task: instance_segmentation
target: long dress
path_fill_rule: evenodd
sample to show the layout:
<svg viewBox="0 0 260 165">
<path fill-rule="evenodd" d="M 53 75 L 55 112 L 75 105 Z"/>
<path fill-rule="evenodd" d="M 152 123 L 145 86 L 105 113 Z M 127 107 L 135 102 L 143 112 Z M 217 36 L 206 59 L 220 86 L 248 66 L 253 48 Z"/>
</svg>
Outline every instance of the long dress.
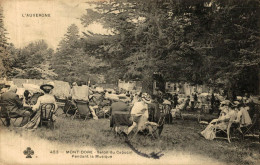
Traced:
<svg viewBox="0 0 260 165">
<path fill-rule="evenodd" d="M 38 126 L 40 122 L 40 114 L 41 114 L 40 110 L 38 110 L 35 115 L 27 124 L 23 126 L 23 128 L 28 129 L 36 129 Z"/>
<path fill-rule="evenodd" d="M 40 122 L 40 117 L 41 113 L 40 109 L 40 105 L 46 103 L 51 103 L 55 104 L 55 108 L 57 108 L 57 106 L 54 96 L 50 94 L 46 94 L 44 95 L 39 97 L 36 104 L 33 106 L 33 110 L 36 110 L 36 114 L 35 115 L 27 124 L 23 126 L 23 128 L 28 129 L 36 129 L 38 126 Z"/>
<path fill-rule="evenodd" d="M 216 137 L 216 132 L 213 130 L 218 129 L 225 130 L 229 127 L 228 126 L 229 121 L 235 121 L 235 120 L 237 117 L 238 113 L 236 111 L 232 110 L 231 110 L 225 115 L 221 116 L 217 119 L 213 119 L 205 129 L 201 133 L 201 135 L 205 137 L 205 139 L 212 140 Z"/>
</svg>

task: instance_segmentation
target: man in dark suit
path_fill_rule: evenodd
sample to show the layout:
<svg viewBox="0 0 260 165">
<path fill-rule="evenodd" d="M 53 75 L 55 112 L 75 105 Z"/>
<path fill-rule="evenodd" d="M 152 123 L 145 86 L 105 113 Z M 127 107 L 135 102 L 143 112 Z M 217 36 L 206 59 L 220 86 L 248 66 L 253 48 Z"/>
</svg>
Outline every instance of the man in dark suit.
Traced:
<svg viewBox="0 0 260 165">
<path fill-rule="evenodd" d="M 9 112 L 9 117 L 12 118 L 23 117 L 23 119 L 20 125 L 21 126 L 25 125 L 28 121 L 31 114 L 30 112 L 23 109 L 23 105 L 22 100 L 21 101 L 16 93 L 17 89 L 18 88 L 14 85 L 12 85 L 9 90 L 1 95 L 1 102 L 5 104 L 4 114 L 5 113 Z M 7 126 L 11 125 L 10 124 L 10 119 L 8 118 L 6 119 L 7 123 Z"/>
</svg>

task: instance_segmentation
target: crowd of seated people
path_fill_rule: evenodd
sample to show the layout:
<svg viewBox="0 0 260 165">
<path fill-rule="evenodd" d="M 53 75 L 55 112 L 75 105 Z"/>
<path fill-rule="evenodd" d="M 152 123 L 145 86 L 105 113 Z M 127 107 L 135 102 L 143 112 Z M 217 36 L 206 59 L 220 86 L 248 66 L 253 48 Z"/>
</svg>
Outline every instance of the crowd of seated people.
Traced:
<svg viewBox="0 0 260 165">
<path fill-rule="evenodd" d="M 9 89 L 2 90 L 1 99 L 1 103 L 6 103 L 6 110 L 9 112 L 10 118 L 23 117 L 23 119 L 20 126 L 28 129 L 37 128 L 39 121 L 39 109 L 41 104 L 48 103 L 53 103 L 56 109 L 58 108 L 56 103 L 55 98 L 51 93 L 54 88 L 54 82 L 50 82 L 41 85 L 40 88 L 43 93 L 38 99 L 34 106 L 30 102 L 30 98 L 32 97 L 32 93 L 27 90 L 24 91 L 22 99 L 16 94 L 17 88 L 15 85 L 11 85 Z M 141 96 L 140 92 L 122 91 L 114 93 L 107 91 L 102 91 L 100 99 L 94 99 L 95 91 L 94 87 L 88 86 L 84 82 L 78 85 L 75 81 L 71 86 L 70 96 L 66 99 L 71 99 L 72 103 L 76 107 L 76 101 L 78 100 L 87 102 L 94 120 L 99 118 L 96 114 L 96 108 L 104 107 L 105 101 L 110 100 L 110 106 L 113 101 L 120 100 L 120 97 L 125 97 L 124 101 L 128 103 L 130 107 L 133 107 L 131 112 L 133 121 L 140 118 L 139 111 L 145 116 L 145 119 L 149 117 L 144 109 L 148 110 L 147 105 L 146 99 L 149 97 Z M 222 101 L 219 107 L 216 108 L 220 110 L 219 113 L 219 118 L 212 121 L 202 134 L 203 135 L 207 136 L 207 130 L 211 130 L 209 128 L 216 125 L 216 121 L 218 121 L 218 127 L 225 126 L 226 122 L 220 122 L 231 119 L 235 122 L 239 122 L 243 126 L 247 125 L 251 123 L 250 112 L 251 114 L 250 107 L 251 102 L 249 98 L 245 101 L 244 97 L 242 100 L 235 102 Z M 186 110 L 188 106 L 192 110 L 197 108 L 201 108 L 200 106 L 202 102 L 199 93 L 195 93 L 190 96 L 186 96 L 186 98 L 180 98 L 178 94 L 176 93 L 172 95 L 164 95 L 162 94 L 155 98 L 157 98 L 159 104 L 169 104 L 171 108 L 171 113 L 172 117 L 176 117 L 176 115 L 181 112 L 179 111 Z M 211 109 L 215 109 L 216 104 L 217 100 L 220 100 L 212 93 L 208 98 L 207 96 L 207 100 L 211 105 Z M 133 127 L 137 127 L 135 122 L 129 129 L 126 133 L 129 134 Z M 10 119 L 6 118 L 7 125 L 10 125 Z"/>
</svg>

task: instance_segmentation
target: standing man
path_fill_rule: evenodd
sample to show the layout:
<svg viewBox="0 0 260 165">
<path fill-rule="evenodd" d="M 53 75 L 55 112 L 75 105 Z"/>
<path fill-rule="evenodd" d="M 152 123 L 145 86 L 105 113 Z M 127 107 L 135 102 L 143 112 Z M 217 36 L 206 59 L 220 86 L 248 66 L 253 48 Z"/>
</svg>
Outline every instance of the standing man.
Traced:
<svg viewBox="0 0 260 165">
<path fill-rule="evenodd" d="M 9 118 L 6 119 L 7 123 L 7 126 L 10 126 L 10 118 L 24 117 L 20 125 L 21 127 L 25 125 L 28 121 L 31 114 L 30 112 L 23 109 L 23 104 L 22 100 L 20 100 L 18 95 L 16 94 L 17 88 L 17 86 L 13 85 L 12 84 L 8 92 L 3 93 L 1 97 L 1 102 L 5 104 L 6 104 L 6 113 L 9 113 Z"/>
</svg>

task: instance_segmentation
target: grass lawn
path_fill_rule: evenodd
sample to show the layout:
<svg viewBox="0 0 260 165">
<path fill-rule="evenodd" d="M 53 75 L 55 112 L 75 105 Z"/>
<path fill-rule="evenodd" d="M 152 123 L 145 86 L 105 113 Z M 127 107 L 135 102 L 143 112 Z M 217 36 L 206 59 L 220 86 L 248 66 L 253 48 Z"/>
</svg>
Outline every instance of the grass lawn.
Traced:
<svg viewBox="0 0 260 165">
<path fill-rule="evenodd" d="M 248 138 L 243 141 L 239 140 L 235 140 L 231 143 L 228 143 L 227 140 L 221 139 L 210 141 L 203 138 L 198 133 L 202 131 L 205 126 L 199 125 L 197 121 L 191 120 L 175 120 L 173 124 L 165 124 L 161 137 L 158 139 L 153 139 L 150 137 L 146 137 L 142 135 L 138 135 L 130 140 L 133 146 L 137 147 L 141 152 L 149 153 L 152 151 L 157 152 L 162 150 L 162 152 L 166 151 L 187 152 L 194 154 L 202 155 L 211 158 L 216 159 L 222 162 L 237 164 L 257 164 L 257 160 L 260 160 L 260 145 L 257 143 L 258 139 Z M 31 133 L 34 135 L 46 140 L 70 144 L 74 146 L 91 146 L 100 149 L 108 147 L 117 147 L 128 148 L 128 146 L 125 142 L 124 137 L 119 135 L 115 135 L 111 130 L 109 126 L 109 119 L 89 120 L 76 119 L 72 120 L 61 115 L 57 119 L 55 130 L 49 130 L 45 128 L 39 128 Z"/>
</svg>

